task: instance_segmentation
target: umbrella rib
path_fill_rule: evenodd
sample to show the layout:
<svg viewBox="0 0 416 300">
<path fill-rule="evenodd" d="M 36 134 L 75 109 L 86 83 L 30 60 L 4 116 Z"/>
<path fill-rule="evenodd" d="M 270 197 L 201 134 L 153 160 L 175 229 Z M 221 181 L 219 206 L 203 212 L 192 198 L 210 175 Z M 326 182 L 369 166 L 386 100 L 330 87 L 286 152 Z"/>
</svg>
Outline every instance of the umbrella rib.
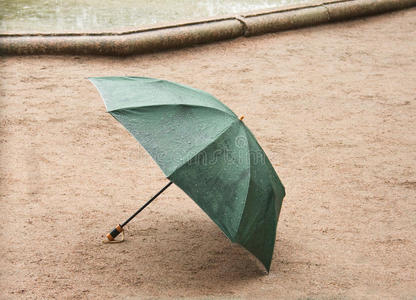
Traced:
<svg viewBox="0 0 416 300">
<path fill-rule="evenodd" d="M 108 110 L 106 111 L 109 113 L 126 110 L 132 109 L 136 109 L 152 107 L 171 106 L 182 106 L 197 107 L 215 110 L 232 117 L 238 119 L 236 115 L 220 109 L 210 106 L 202 105 L 190 104 L 182 103 L 184 104 L 172 103 L 166 103 L 164 104 L 155 104 L 139 106 L 131 106 Z"/>
<path fill-rule="evenodd" d="M 237 230 L 236 237 L 238 237 L 239 230 L 241 225 L 241 221 L 242 221 L 245 210 L 246 210 L 248 193 L 250 188 L 251 176 L 251 162 L 252 164 L 251 156 L 251 149 L 249 141 L 249 138 L 247 134 L 246 126 L 244 124 L 244 133 L 246 137 L 248 152 L 249 150 L 249 184 L 247 185 L 246 200 L 244 204 L 244 209 L 243 207 L 242 213 L 240 219 L 239 226 L 238 224 Z"/>
<path fill-rule="evenodd" d="M 193 156 L 191 158 L 184 162 L 180 165 L 172 172 L 168 175 L 167 176 L 168 179 L 174 173 L 181 168 L 187 163 L 196 157 L 203 151 L 215 142 L 232 127 L 239 119 L 237 117 L 231 124 L 222 131 L 210 142 L 206 145 L 199 151 Z"/>
</svg>

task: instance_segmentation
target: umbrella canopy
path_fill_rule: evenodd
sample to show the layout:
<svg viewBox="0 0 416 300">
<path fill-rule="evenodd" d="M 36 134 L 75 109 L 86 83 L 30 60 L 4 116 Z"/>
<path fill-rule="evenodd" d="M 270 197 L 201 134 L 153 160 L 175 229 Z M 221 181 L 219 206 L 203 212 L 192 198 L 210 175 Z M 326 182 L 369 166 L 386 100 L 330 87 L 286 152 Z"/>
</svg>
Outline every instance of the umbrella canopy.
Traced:
<svg viewBox="0 0 416 300">
<path fill-rule="evenodd" d="M 269 271 L 276 235 L 276 227 L 285 191 L 271 163 L 251 132 L 239 118 L 227 107 L 218 100 L 206 92 L 168 81 L 141 77 L 96 77 L 90 79 L 102 96 L 108 112 L 120 122 L 139 142 L 153 158 L 167 177 L 195 201 L 219 227 L 230 240 L 243 246 L 258 258 Z"/>
</svg>

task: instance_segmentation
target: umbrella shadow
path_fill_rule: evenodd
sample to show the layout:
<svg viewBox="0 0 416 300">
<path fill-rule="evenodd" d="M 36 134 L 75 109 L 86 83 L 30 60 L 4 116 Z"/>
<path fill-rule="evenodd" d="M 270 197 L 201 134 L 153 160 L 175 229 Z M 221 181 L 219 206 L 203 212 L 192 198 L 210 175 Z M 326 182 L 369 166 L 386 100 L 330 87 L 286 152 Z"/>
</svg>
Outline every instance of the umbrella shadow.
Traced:
<svg viewBox="0 0 416 300">
<path fill-rule="evenodd" d="M 133 230 L 133 235 L 142 238 L 131 240 L 132 245 L 142 248 L 146 252 L 152 252 L 152 256 L 144 256 L 145 260 L 150 258 L 155 271 L 154 276 L 167 276 L 167 280 L 158 280 L 167 289 L 174 289 L 183 288 L 188 292 L 192 291 L 196 293 L 204 290 L 213 293 L 222 293 L 229 288 L 233 288 L 247 280 L 266 274 L 264 268 L 250 253 L 240 246 L 231 242 L 209 218 L 197 219 L 187 218 L 186 220 L 165 222 L 160 222 L 157 229 L 151 228 L 147 230 Z M 135 265 L 140 268 L 139 264 L 143 263 L 143 259 L 137 259 L 142 262 Z M 150 231 L 150 236 L 142 237 Z M 149 243 L 144 243 L 149 239 Z"/>
<path fill-rule="evenodd" d="M 235 290 L 242 287 L 249 281 L 263 276 L 267 274 L 264 268 L 247 250 L 236 244 L 232 244 L 209 218 L 182 216 L 180 220 L 160 220 L 136 223 L 128 228 L 127 235 L 127 240 L 123 243 L 111 245 L 100 245 L 99 257 L 93 260 L 84 261 L 84 271 L 97 272 L 93 270 L 102 270 L 98 276 L 106 276 L 107 272 L 103 272 L 106 268 L 111 269 L 111 282 L 120 281 L 119 284 L 128 288 L 135 293 L 144 293 L 154 295 L 158 295 L 166 293 L 177 296 L 184 295 L 216 295 L 233 294 Z M 91 253 L 96 251 L 98 246 L 89 247 L 84 244 L 84 251 Z M 143 224 L 153 224 L 147 228 L 143 228 Z"/>
</svg>

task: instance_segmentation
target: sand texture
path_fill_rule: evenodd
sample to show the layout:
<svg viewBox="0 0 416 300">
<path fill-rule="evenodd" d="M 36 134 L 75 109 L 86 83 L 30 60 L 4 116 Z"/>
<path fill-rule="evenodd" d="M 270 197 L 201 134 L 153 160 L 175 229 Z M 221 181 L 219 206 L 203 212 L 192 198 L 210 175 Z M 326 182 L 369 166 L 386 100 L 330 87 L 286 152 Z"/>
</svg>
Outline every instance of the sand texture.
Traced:
<svg viewBox="0 0 416 300">
<path fill-rule="evenodd" d="M 221 299 L 415 299 L 416 288 L 416 8 L 381 16 L 293 31 L 225 42 L 175 51 L 123 58 L 61 56 L 0 57 L 0 162 L 1 256 L 0 299 L 123 299 L 172 298 Z M 179 82 L 205 90 L 216 96 L 244 119 L 273 163 L 287 190 L 280 218 L 274 256 L 270 274 L 245 250 L 229 241 L 209 218 L 176 186 L 171 187 L 128 226 L 126 243 L 106 245 L 101 242 L 108 230 L 124 219 L 167 183 L 162 172 L 128 132 L 107 113 L 98 94 L 86 76 L 128 75 L 156 77 Z"/>
</svg>

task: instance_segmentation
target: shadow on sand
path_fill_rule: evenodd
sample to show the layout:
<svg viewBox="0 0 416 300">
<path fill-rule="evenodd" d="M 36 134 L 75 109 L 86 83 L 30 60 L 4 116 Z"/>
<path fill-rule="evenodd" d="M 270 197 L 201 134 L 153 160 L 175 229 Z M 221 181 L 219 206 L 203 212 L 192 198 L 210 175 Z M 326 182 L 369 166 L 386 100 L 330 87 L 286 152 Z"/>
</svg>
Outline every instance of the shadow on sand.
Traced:
<svg viewBox="0 0 416 300">
<path fill-rule="evenodd" d="M 205 216 L 197 216 L 181 215 L 176 220 L 166 217 L 159 217 L 156 221 L 154 216 L 133 224 L 127 230 L 127 238 L 124 243 L 116 244 L 102 244 L 96 243 L 78 244 L 75 253 L 71 254 L 72 265 L 78 265 L 77 272 L 90 273 L 92 278 L 100 278 L 98 284 L 109 282 L 114 286 L 124 287 L 131 291 L 133 295 L 139 293 L 149 294 L 154 296 L 171 291 L 173 296 L 182 295 L 231 295 L 250 281 L 264 277 L 267 273 L 261 263 L 245 249 L 236 244 L 232 244 L 213 222 Z"/>
</svg>

